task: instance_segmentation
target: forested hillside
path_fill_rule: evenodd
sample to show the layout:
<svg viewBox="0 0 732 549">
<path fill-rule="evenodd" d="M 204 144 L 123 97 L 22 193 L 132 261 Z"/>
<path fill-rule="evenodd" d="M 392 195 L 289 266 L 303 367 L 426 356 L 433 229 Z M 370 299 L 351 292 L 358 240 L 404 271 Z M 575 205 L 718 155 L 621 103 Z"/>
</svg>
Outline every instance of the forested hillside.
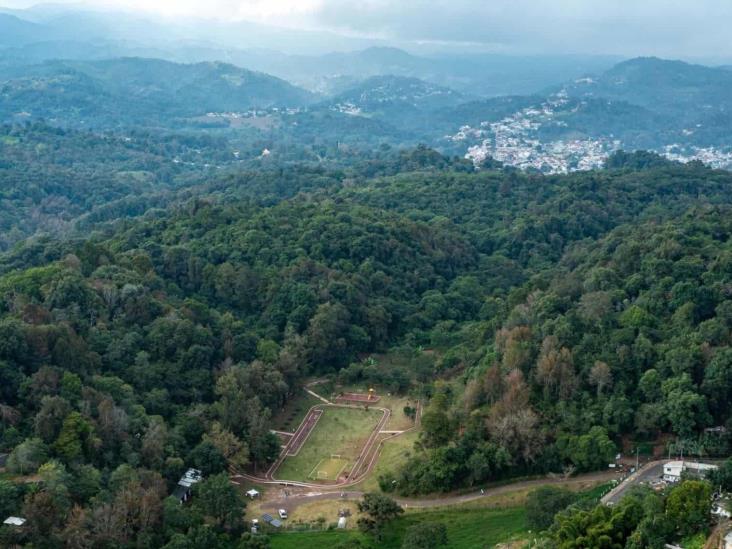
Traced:
<svg viewBox="0 0 732 549">
<path fill-rule="evenodd" d="M 159 127 L 183 126 L 188 118 L 204 116 L 208 112 L 232 111 L 237 112 L 274 107 L 300 107 L 314 100 L 313 94 L 275 77 L 219 62 L 179 64 L 157 59 L 121 58 L 98 61 L 47 61 L 41 64 L 8 68 L 0 81 L 0 121 L 15 121 L 49 119 L 59 125 L 86 128 L 128 128 L 132 126 Z"/>
<path fill-rule="evenodd" d="M 0 449 L 11 452 L 8 465 L 15 474 L 38 474 L 48 488 L 35 493 L 2 483 L 4 510 L 34 518 L 26 535 L 39 546 L 84 537 L 99 543 L 162 545 L 205 520 L 195 506 L 182 513 L 166 497 L 185 467 L 196 466 L 210 476 L 232 466 L 259 471 L 280 452 L 268 422 L 308 375 L 338 372 L 371 353 L 395 348 L 418 359 L 397 383 L 429 401 L 422 420 L 423 433 L 407 467 L 381 478 L 382 487 L 412 494 L 439 491 L 535 472 L 597 469 L 627 441 L 671 437 L 714 455 L 727 450 L 728 438 L 704 435 L 704 427 L 726 424 L 732 383 L 729 345 L 732 315 L 729 295 L 732 175 L 696 164 L 680 165 L 643 153 L 612 157 L 608 170 L 552 177 L 497 170 L 475 170 L 470 164 L 423 149 L 351 163 L 349 168 L 274 170 L 253 177 L 245 171 L 212 178 L 168 209 L 88 227 L 95 232 L 69 239 L 35 238 L 0 257 L 0 393 L 3 400 Z M 129 146 L 116 153 L 122 165 L 166 163 Z M 127 521 L 124 529 L 103 530 L 102 517 Z M 238 523 L 221 519 L 219 533 L 238 532 Z M 130 498 L 146 501 L 145 517 L 129 507 Z M 170 165 L 170 186 L 187 174 Z M 93 147 L 119 147 L 116 141 L 90 142 Z M 71 133 L 67 155 L 80 135 Z"/>
</svg>

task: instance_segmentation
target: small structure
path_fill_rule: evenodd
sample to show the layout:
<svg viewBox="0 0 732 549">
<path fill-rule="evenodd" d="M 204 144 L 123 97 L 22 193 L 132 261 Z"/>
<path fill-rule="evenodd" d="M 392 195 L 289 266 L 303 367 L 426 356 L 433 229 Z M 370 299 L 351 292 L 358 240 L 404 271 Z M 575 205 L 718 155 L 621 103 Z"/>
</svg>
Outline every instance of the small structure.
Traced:
<svg viewBox="0 0 732 549">
<path fill-rule="evenodd" d="M 718 466 L 716 465 L 698 462 L 678 461 L 672 461 L 665 464 L 664 465 L 663 479 L 667 482 L 678 482 L 681 478 L 682 474 L 685 473 L 700 478 L 705 477 L 709 472 L 718 468 Z"/>
<path fill-rule="evenodd" d="M 345 516 L 341 516 L 340 518 L 339 516 L 337 527 L 339 529 L 345 529 L 347 524 L 347 520 Z"/>
<path fill-rule="evenodd" d="M 24 525 L 26 521 L 26 519 L 20 517 L 10 516 L 4 520 L 2 524 L 19 527 Z"/>
<path fill-rule="evenodd" d="M 258 491 L 254 489 L 251 489 L 247 491 L 246 494 L 251 499 L 253 499 L 259 496 L 259 492 Z"/>
<path fill-rule="evenodd" d="M 279 528 L 282 526 L 282 522 L 278 519 L 276 519 L 271 515 L 266 513 L 262 515 L 262 519 L 265 523 L 269 524 L 275 528 Z"/>
<path fill-rule="evenodd" d="M 180 479 L 172 494 L 181 504 L 187 502 L 191 496 L 191 489 L 193 485 L 203 480 L 203 477 L 201 471 L 196 469 L 189 468 Z"/>
<path fill-rule="evenodd" d="M 337 396 L 335 400 L 336 403 L 347 404 L 366 404 L 379 402 L 381 397 L 371 389 L 368 393 L 342 393 Z"/>
<path fill-rule="evenodd" d="M 665 463 L 663 467 L 663 479 L 667 482 L 677 482 L 680 480 L 683 469 L 683 461 L 670 461 L 672 462 Z"/>
</svg>

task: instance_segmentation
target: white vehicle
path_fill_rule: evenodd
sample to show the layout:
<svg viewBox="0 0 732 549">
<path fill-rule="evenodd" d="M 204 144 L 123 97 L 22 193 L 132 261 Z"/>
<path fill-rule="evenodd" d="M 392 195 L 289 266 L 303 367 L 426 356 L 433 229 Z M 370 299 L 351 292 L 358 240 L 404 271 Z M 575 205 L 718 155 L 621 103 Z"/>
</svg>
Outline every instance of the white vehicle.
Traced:
<svg viewBox="0 0 732 549">
<path fill-rule="evenodd" d="M 287 519 L 288 517 L 287 511 L 284 509 L 279 509 L 278 512 L 280 519 Z"/>
</svg>

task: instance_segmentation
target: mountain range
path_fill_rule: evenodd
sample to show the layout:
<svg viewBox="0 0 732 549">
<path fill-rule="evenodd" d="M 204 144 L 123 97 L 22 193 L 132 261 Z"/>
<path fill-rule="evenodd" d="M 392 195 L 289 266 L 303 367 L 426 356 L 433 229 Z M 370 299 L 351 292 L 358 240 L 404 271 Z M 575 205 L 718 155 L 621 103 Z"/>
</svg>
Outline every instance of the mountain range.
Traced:
<svg viewBox="0 0 732 549">
<path fill-rule="evenodd" d="M 6 79 L 0 85 L 0 116 L 5 119 L 44 118 L 67 126 L 114 127 L 135 124 L 149 125 L 178 123 L 178 119 L 199 116 L 211 111 L 245 111 L 251 109 L 277 107 L 298 107 L 313 102 L 314 95 L 275 77 L 219 62 L 209 62 L 183 65 L 156 59 L 120 58 L 100 61 L 49 61 L 36 65 L 8 69 Z"/>
<path fill-rule="evenodd" d="M 211 132 L 234 132 L 237 138 L 256 148 L 263 143 L 291 143 L 311 147 L 320 143 L 343 144 L 363 149 L 382 144 L 401 146 L 421 143 L 480 162 L 490 156 L 508 164 L 545 171 L 566 171 L 598 166 L 616 149 L 651 149 L 681 160 L 700 159 L 721 167 L 731 163 L 732 73 L 728 67 L 712 67 L 648 57 L 625 60 L 591 56 L 517 57 L 471 52 L 410 52 L 375 41 L 338 38 L 328 52 L 313 45 L 328 35 L 268 27 L 247 23 L 207 23 L 192 31 L 184 19 L 171 24 L 156 18 L 112 12 L 87 11 L 60 6 L 0 12 L 0 119 L 15 122 L 41 118 L 62 126 L 110 129 L 135 126 L 206 129 Z M 289 43 L 310 44 L 295 51 Z"/>
</svg>

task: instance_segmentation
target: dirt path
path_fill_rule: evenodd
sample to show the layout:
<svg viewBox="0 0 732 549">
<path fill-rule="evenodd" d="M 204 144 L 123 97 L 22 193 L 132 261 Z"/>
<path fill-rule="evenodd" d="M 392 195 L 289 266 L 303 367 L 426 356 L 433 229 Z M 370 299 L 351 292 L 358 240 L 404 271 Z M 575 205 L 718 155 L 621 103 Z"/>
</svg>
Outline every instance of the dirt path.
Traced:
<svg viewBox="0 0 732 549">
<path fill-rule="evenodd" d="M 570 485 L 585 482 L 603 482 L 615 479 L 619 476 L 616 472 L 600 472 L 580 475 L 566 479 L 550 477 L 517 482 L 460 495 L 447 495 L 429 498 L 394 498 L 398 503 L 406 508 L 425 508 L 455 505 L 479 500 L 485 498 L 508 494 L 525 489 L 547 485 Z M 359 500 L 363 495 L 362 491 L 321 491 L 313 489 L 310 490 L 291 490 L 288 496 L 266 501 L 261 508 L 265 510 L 284 508 L 292 510 L 302 505 L 316 501 L 329 500 Z"/>
</svg>

